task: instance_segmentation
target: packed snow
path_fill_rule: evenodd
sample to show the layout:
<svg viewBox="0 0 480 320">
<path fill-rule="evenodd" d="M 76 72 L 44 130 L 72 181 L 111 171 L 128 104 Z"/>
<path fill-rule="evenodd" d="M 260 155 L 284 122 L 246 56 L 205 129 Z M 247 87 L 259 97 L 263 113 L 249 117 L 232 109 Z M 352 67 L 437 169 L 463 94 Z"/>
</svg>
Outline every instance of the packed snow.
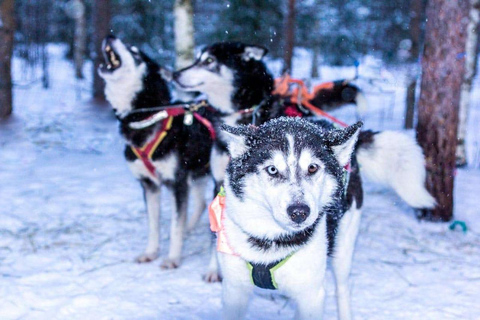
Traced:
<svg viewBox="0 0 480 320">
<path fill-rule="evenodd" d="M 51 47 L 51 89 L 42 89 L 37 74 L 31 75 L 32 82 L 24 78 L 21 60 L 15 59 L 15 115 L 0 124 L 0 313 L 2 319 L 219 319 L 221 309 L 221 285 L 203 283 L 202 276 L 208 263 L 210 236 L 206 213 L 197 228 L 186 239 L 182 265 L 178 269 L 165 271 L 159 268 L 160 260 L 147 264 L 136 264 L 133 259 L 143 250 L 147 240 L 147 224 L 141 189 L 130 173 L 123 159 L 123 145 L 118 133 L 117 124 L 109 106 L 92 103 L 89 99 L 90 79 L 76 81 L 71 64 L 62 59 L 63 47 Z M 366 199 L 352 273 L 352 306 L 356 319 L 480 319 L 480 223 L 478 195 L 480 191 L 480 134 L 478 128 L 480 121 L 480 90 L 476 81 L 470 120 L 469 145 L 470 167 L 458 170 L 455 194 L 455 219 L 464 221 L 469 229 L 465 233 L 458 229 L 451 231 L 448 224 L 420 222 L 416 220 L 414 212 L 392 192 L 370 183 L 366 183 Z M 401 129 L 405 88 L 401 69 L 387 71 L 365 65 L 360 74 L 373 74 L 387 80 L 378 91 L 366 81 L 357 80 L 365 90 L 371 106 L 365 126 L 376 129 Z M 294 305 L 276 292 L 257 290 L 249 309 L 248 319 L 292 319 Z M 327 298 L 325 306 L 325 319 L 336 319 L 333 278 L 329 273 L 327 281 Z M 164 200 L 162 210 L 162 255 L 167 247 L 171 204 Z M 353 68 L 325 68 L 320 71 L 324 79 L 354 76 Z M 294 68 L 297 77 L 308 74 L 309 67 L 300 68 L 306 52 L 298 51 Z M 354 110 L 348 107 L 336 113 L 342 120 L 354 123 Z M 204 196 L 208 198 L 212 192 L 211 187 Z M 389 79 L 384 74 L 396 74 Z"/>
</svg>

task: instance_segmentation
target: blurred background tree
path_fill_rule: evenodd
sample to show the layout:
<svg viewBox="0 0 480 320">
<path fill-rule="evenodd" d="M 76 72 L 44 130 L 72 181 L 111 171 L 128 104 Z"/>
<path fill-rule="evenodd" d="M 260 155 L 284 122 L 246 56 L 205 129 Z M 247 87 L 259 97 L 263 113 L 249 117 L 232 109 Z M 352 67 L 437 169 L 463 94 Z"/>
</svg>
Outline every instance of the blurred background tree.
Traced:
<svg viewBox="0 0 480 320">
<path fill-rule="evenodd" d="M 11 61 L 13 46 L 13 41 L 15 28 L 15 24 L 13 12 L 14 8 L 14 0 L 5 0 L 0 2 L 0 118 L 3 118 L 11 114 L 13 106 L 11 71 Z"/>
<path fill-rule="evenodd" d="M 402 41 L 410 39 L 409 25 L 411 17 L 410 0 L 353 0 L 346 2 L 331 0 L 310 0 L 306 1 L 295 1 L 296 16 L 295 31 L 295 46 L 310 49 L 316 49 L 321 62 L 330 65 L 350 65 L 361 56 L 368 53 L 390 63 L 403 62 L 403 58 L 398 54 Z M 206 0 L 192 1 L 194 8 L 194 18 L 195 40 L 198 45 L 203 45 L 217 41 L 233 40 L 264 45 L 269 48 L 271 57 L 278 58 L 283 57 L 285 46 L 285 21 L 288 9 L 287 1 L 261 0 L 237 0 L 223 1 Z M 126 41 L 138 46 L 148 54 L 168 65 L 173 65 L 175 59 L 174 48 L 174 0 L 108 0 L 108 7 L 111 14 L 110 26 L 111 31 Z M 18 24 L 18 29 L 16 38 L 17 50 L 22 50 L 31 49 L 43 42 L 64 43 L 70 45 L 69 57 L 73 58 L 75 19 L 71 19 L 65 11 L 68 1 L 38 0 L 18 0 L 15 7 Z M 87 43 L 92 43 L 96 30 L 93 22 L 94 6 L 97 1 L 89 0 L 81 0 L 85 5 L 85 15 L 87 30 Z M 87 49 L 87 58 L 93 58 L 94 47 L 90 45 Z"/>
</svg>

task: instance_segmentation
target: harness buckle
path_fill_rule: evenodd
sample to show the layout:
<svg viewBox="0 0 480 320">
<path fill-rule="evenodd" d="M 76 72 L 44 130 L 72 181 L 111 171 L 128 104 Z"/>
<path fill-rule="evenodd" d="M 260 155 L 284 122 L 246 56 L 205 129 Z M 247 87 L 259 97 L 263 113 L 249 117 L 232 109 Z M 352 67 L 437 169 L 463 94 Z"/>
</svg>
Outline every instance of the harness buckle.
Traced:
<svg viewBox="0 0 480 320">
<path fill-rule="evenodd" d="M 183 120 L 184 125 L 189 126 L 191 126 L 193 123 L 193 115 L 191 111 L 187 111 L 184 116 L 184 122 Z"/>
</svg>

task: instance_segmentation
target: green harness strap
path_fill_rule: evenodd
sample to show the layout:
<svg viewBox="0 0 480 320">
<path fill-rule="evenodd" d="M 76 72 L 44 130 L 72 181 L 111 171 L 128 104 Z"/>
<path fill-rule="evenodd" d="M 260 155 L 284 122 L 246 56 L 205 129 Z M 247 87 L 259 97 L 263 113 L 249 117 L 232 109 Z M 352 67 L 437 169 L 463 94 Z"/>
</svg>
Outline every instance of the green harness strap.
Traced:
<svg viewBox="0 0 480 320">
<path fill-rule="evenodd" d="M 250 272 L 251 280 L 254 285 L 260 288 L 275 290 L 279 288 L 275 280 L 274 272 L 287 262 L 289 258 L 293 255 L 293 253 L 283 259 L 274 262 L 266 265 L 264 264 L 259 264 L 255 263 L 247 262 L 247 266 Z"/>
</svg>

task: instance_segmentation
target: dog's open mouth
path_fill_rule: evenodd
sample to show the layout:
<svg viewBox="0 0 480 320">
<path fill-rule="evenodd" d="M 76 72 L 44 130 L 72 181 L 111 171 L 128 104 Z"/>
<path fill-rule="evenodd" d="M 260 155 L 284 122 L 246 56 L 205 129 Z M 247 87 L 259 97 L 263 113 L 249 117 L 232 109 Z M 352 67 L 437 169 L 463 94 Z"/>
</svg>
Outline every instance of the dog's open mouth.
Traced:
<svg viewBox="0 0 480 320">
<path fill-rule="evenodd" d="M 119 68 L 121 65 L 121 61 L 120 57 L 115 51 L 112 45 L 112 43 L 111 39 L 106 39 L 103 41 L 102 48 L 102 52 L 104 57 L 105 63 L 105 64 L 100 66 L 103 72 L 112 72 Z"/>
</svg>

